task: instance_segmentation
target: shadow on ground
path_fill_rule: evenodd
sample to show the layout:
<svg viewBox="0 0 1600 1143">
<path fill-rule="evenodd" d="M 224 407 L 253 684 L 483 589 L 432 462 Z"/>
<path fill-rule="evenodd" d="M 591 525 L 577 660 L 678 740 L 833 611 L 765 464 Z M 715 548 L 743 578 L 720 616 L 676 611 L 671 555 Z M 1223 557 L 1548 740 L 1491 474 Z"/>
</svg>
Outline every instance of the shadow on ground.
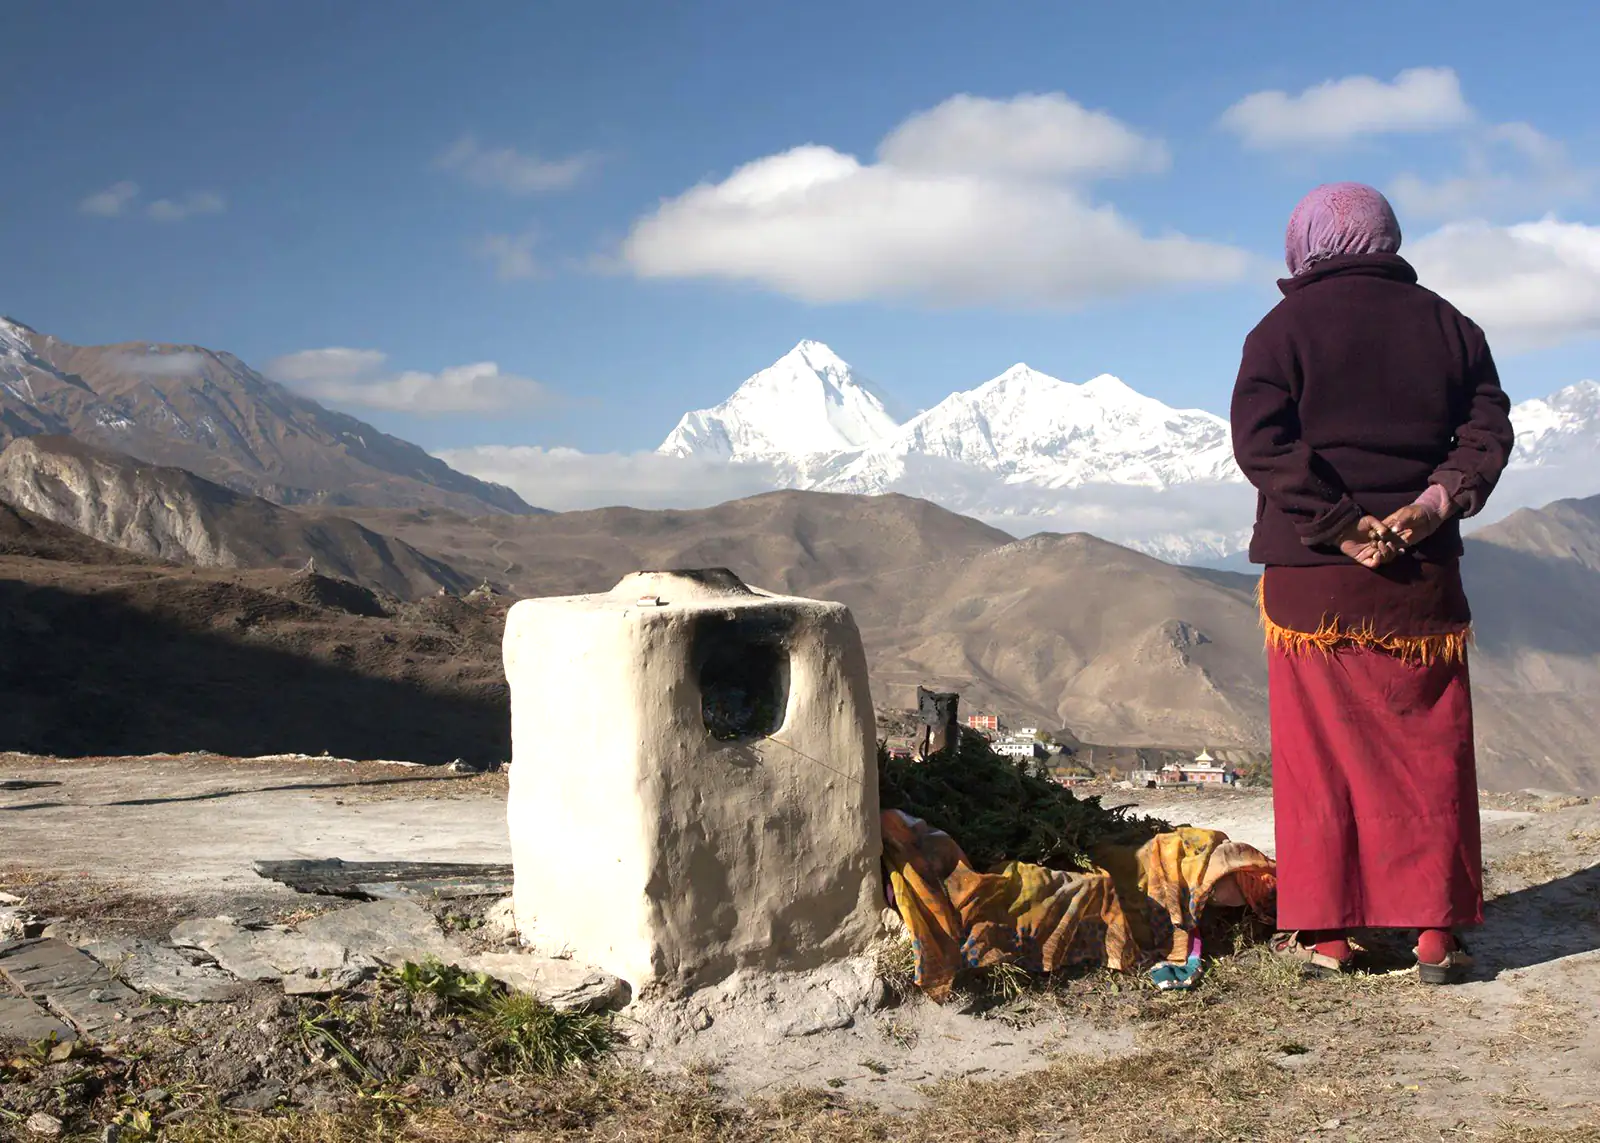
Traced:
<svg viewBox="0 0 1600 1143">
<path fill-rule="evenodd" d="M 1570 956 L 1600 951 L 1600 866 L 1592 866 L 1544 883 L 1502 895 L 1486 903 L 1484 926 L 1468 936 L 1477 966 L 1477 976 L 1491 978 L 1506 972 L 1532 967 Z"/>
<path fill-rule="evenodd" d="M 203 751 L 240 757 L 287 752 L 438 763 L 460 758 L 483 766 L 509 758 L 509 720 L 504 682 L 499 676 L 497 639 L 461 636 L 402 619 L 366 619 L 303 607 L 246 584 L 184 579 L 181 574 L 106 586 L 58 585 L 0 579 L 0 749 L 65 756 L 122 755 Z"/>
</svg>

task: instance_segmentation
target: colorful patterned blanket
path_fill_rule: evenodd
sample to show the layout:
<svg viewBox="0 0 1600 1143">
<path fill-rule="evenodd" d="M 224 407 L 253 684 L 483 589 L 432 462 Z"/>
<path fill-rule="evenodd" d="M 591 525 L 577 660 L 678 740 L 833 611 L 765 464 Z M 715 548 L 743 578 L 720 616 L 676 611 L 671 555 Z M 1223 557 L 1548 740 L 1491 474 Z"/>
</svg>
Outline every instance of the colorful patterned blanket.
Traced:
<svg viewBox="0 0 1600 1143">
<path fill-rule="evenodd" d="M 1275 863 L 1253 847 L 1230 840 L 1221 832 L 1184 827 L 1155 837 L 1141 846 L 1101 846 L 1091 852 L 1095 868 L 1087 871 L 1063 871 L 1012 861 L 986 874 L 975 871 L 953 837 L 897 810 L 882 813 L 885 855 L 893 901 L 910 934 L 916 954 L 917 984 L 934 1000 L 947 998 L 958 970 L 1009 962 L 1034 973 L 1050 973 L 1072 965 L 1097 964 L 1124 972 L 1156 964 L 1153 976 L 1162 987 L 1188 987 L 1199 977 L 1198 923 L 1207 904 L 1245 905 L 1269 923 L 1276 903 Z"/>
</svg>

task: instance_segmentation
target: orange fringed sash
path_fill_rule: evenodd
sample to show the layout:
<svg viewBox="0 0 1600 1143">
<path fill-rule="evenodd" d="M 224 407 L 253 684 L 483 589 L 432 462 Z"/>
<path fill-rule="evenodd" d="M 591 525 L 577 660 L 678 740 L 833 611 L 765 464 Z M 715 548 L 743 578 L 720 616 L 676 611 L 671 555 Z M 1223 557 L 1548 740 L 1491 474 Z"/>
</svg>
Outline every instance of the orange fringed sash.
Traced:
<svg viewBox="0 0 1600 1143">
<path fill-rule="evenodd" d="M 1289 654 L 1301 654 L 1314 651 L 1327 655 L 1344 648 L 1375 650 L 1424 666 L 1440 661 L 1462 663 L 1473 640 L 1471 627 L 1455 632 L 1418 636 L 1404 636 L 1393 633 L 1380 634 L 1369 621 L 1360 626 L 1352 628 L 1342 626 L 1337 617 L 1325 617 L 1316 631 L 1307 633 L 1280 626 L 1271 619 L 1266 610 L 1263 578 L 1258 580 L 1256 591 L 1259 614 L 1268 649 Z"/>
</svg>

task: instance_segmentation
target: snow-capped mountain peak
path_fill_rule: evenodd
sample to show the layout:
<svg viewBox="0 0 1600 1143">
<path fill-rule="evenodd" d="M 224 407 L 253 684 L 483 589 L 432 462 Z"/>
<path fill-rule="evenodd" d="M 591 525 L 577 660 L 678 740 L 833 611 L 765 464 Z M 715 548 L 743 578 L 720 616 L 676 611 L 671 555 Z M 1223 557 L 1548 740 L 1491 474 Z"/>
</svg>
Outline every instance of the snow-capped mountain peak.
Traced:
<svg viewBox="0 0 1600 1143">
<path fill-rule="evenodd" d="M 21 359 L 35 356 L 29 337 L 35 332 L 21 323 L 0 315 L 0 359 L 6 358 Z"/>
<path fill-rule="evenodd" d="M 789 462 L 866 447 L 894 432 L 899 427 L 883 395 L 856 374 L 833 350 L 821 342 L 804 340 L 767 368 L 750 377 L 725 401 L 713 408 L 686 413 L 657 451 L 668 455 L 735 461 Z"/>
<path fill-rule="evenodd" d="M 1101 374 L 1083 383 L 1081 387 L 1084 392 L 1104 401 L 1118 400 L 1143 397 L 1121 379 L 1111 374 Z"/>
<path fill-rule="evenodd" d="M 1576 454 L 1592 454 L 1600 450 L 1600 382 L 1586 379 L 1546 397 L 1522 402 L 1512 407 L 1511 418 L 1516 434 L 1516 443 L 1510 466 L 1517 468 L 1549 466 L 1571 458 Z"/>
<path fill-rule="evenodd" d="M 816 372 L 848 377 L 851 373 L 850 366 L 845 362 L 828 346 L 821 342 L 809 339 L 798 342 L 780 361 L 796 361 Z"/>
</svg>

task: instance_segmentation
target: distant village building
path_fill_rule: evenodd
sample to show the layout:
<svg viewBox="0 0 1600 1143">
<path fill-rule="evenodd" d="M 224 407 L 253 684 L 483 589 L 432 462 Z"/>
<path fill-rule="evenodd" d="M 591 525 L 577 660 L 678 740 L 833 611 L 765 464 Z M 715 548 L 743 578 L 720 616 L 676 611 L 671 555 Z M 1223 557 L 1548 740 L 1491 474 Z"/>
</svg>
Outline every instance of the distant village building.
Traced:
<svg viewBox="0 0 1600 1143">
<path fill-rule="evenodd" d="M 1192 762 L 1183 764 L 1169 763 L 1161 769 L 1158 783 L 1167 785 L 1194 784 L 1230 785 L 1237 781 L 1237 775 L 1224 764 L 1216 761 L 1205 749 Z"/>
<path fill-rule="evenodd" d="M 1000 721 L 998 715 L 992 714 L 969 714 L 966 724 L 969 728 L 989 733 L 1000 733 Z"/>
<path fill-rule="evenodd" d="M 1022 727 L 1018 733 L 1018 737 L 1025 738 L 1039 738 L 1039 729 L 1036 727 Z"/>
<path fill-rule="evenodd" d="M 1048 756 L 1047 749 L 1036 739 L 1019 737 L 1007 737 L 993 744 L 992 748 L 995 753 L 1012 758 L 1042 759 Z"/>
<path fill-rule="evenodd" d="M 1162 771 L 1149 769 L 1137 769 L 1130 771 L 1128 780 L 1134 788 L 1148 788 L 1159 784 L 1162 780 Z"/>
<path fill-rule="evenodd" d="M 885 749 L 889 758 L 896 759 L 912 759 L 915 755 L 915 745 L 911 739 L 903 737 L 889 737 L 885 743 Z"/>
</svg>

